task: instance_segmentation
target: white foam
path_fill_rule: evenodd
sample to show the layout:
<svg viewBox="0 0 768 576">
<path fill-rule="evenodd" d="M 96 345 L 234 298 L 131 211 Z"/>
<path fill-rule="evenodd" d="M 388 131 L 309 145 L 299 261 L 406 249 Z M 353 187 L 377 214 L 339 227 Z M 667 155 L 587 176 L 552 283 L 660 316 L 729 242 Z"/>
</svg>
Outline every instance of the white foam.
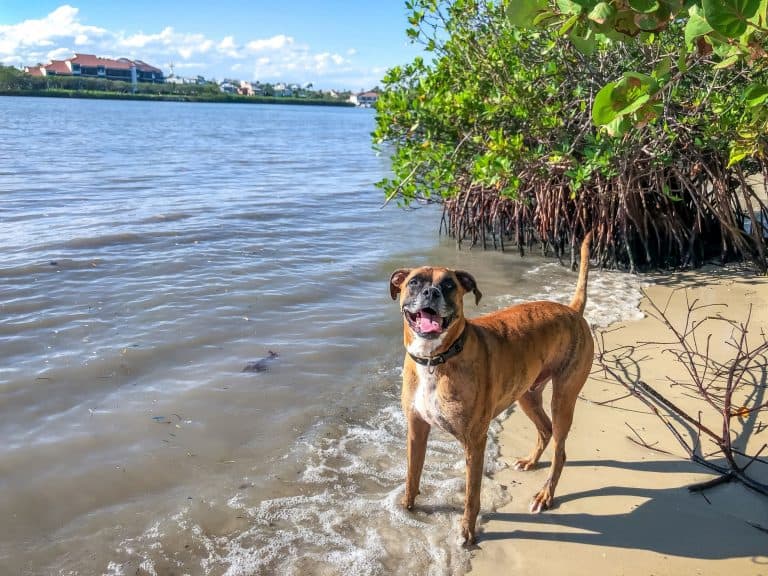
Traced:
<svg viewBox="0 0 768 576">
<path fill-rule="evenodd" d="M 124 576 L 126 573 L 123 566 L 114 561 L 110 561 L 108 564 L 104 574 L 107 576 Z"/>
<path fill-rule="evenodd" d="M 377 575 L 396 573 L 443 575 L 463 573 L 468 566 L 469 553 L 461 547 L 458 537 L 464 489 L 464 454 L 458 442 L 443 434 L 434 434 L 430 441 L 417 509 L 411 513 L 401 506 L 405 473 L 405 419 L 395 403 L 381 409 L 365 422 L 348 425 L 339 436 L 309 436 L 295 446 L 290 458 L 304 462 L 296 495 L 253 502 L 245 491 L 229 498 L 225 505 L 246 520 L 247 528 L 230 536 L 209 535 L 195 520 L 195 511 L 190 508 L 176 515 L 170 523 L 178 539 L 189 540 L 200 553 L 199 573 L 218 571 L 228 576 L 275 573 L 290 575 L 334 574 Z M 150 573 L 166 563 L 178 565 L 171 550 L 159 550 L 147 545 L 163 534 L 162 526 L 154 525 L 140 538 L 122 543 L 119 552 L 146 566 Z M 482 507 L 489 510 L 499 504 L 502 493 L 492 480 L 486 478 L 483 484 Z M 486 471 L 495 470 L 498 450 L 492 437 L 487 453 Z"/>
<path fill-rule="evenodd" d="M 650 284 L 635 275 L 605 270 L 590 270 L 587 294 L 587 301 L 584 314 L 590 325 L 603 327 L 621 321 L 641 319 L 643 315 L 638 306 L 643 296 L 643 290 Z M 499 308 L 528 301 L 549 300 L 567 304 L 572 299 L 576 283 L 576 276 L 565 269 L 559 263 L 547 263 L 528 270 L 525 275 L 527 281 L 539 285 L 539 290 L 522 297 L 512 294 L 500 296 L 497 300 Z"/>
</svg>

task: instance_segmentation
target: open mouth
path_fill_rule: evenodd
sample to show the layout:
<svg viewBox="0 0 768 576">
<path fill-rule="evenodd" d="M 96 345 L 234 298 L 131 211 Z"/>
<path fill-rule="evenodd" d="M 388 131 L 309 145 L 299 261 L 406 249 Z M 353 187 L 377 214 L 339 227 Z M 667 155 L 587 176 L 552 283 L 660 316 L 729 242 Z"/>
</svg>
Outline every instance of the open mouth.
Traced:
<svg viewBox="0 0 768 576">
<path fill-rule="evenodd" d="M 404 311 L 407 320 L 410 326 L 415 332 L 421 336 L 430 337 L 437 337 L 446 329 L 449 323 L 449 319 L 441 317 L 436 311 L 431 308 L 425 308 L 415 312 Z"/>
</svg>

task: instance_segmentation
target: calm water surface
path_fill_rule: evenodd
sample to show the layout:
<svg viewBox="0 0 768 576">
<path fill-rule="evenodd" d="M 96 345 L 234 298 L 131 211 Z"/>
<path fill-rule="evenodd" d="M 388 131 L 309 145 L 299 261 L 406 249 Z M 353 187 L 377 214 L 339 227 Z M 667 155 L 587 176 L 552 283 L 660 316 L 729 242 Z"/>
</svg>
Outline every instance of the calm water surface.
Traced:
<svg viewBox="0 0 768 576">
<path fill-rule="evenodd" d="M 398 307 L 388 298 L 388 278 L 394 268 L 432 262 L 472 270 L 485 295 L 478 313 L 535 296 L 569 300 L 576 280 L 568 271 L 541 259 L 456 249 L 436 236 L 439 213 L 427 208 L 405 212 L 394 207 L 381 208 L 382 195 L 372 184 L 387 174 L 387 161 L 370 150 L 371 110 L 255 105 L 188 104 L 11 98 L 0 98 L 0 476 L 0 574 L 458 574 L 467 570 L 469 557 L 458 544 L 458 521 L 462 504 L 463 458 L 458 445 L 448 436 L 432 434 L 420 511 L 406 515 L 398 506 L 405 471 L 404 426 L 398 403 L 402 340 Z M 591 320 L 605 323 L 634 313 L 639 287 L 631 278 L 595 273 L 589 297 L 614 313 Z M 487 511 L 511 496 L 486 478 L 482 505 Z M 486 467 L 489 474 L 500 465 L 492 442 Z M 242 371 L 249 364 L 269 357 L 258 365 L 265 370 Z"/>
</svg>

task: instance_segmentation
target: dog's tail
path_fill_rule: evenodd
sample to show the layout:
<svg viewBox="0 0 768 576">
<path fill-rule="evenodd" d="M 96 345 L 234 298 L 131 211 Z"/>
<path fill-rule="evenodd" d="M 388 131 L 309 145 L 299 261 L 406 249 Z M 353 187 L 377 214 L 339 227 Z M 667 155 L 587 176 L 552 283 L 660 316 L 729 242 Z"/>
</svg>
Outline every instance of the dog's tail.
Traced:
<svg viewBox="0 0 768 576">
<path fill-rule="evenodd" d="M 584 310 L 587 298 L 586 294 L 589 268 L 590 245 L 592 237 L 592 233 L 590 230 L 584 238 L 582 242 L 580 254 L 580 265 L 577 285 L 574 297 L 569 306 L 583 315 Z"/>
</svg>

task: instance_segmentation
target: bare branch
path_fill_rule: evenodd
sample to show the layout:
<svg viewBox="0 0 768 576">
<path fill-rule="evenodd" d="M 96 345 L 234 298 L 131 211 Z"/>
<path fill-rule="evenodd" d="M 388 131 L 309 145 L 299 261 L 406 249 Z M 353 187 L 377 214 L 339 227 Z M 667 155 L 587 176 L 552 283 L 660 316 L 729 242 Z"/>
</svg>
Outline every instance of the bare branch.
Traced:
<svg viewBox="0 0 768 576">
<path fill-rule="evenodd" d="M 691 300 L 686 292 L 686 313 L 681 326 L 676 326 L 670 318 L 671 294 L 662 307 L 649 299 L 650 313 L 673 335 L 672 341 L 651 341 L 632 346 L 606 346 L 605 332 L 597 332 L 597 368 L 605 377 L 619 383 L 634 397 L 642 402 L 667 428 L 692 461 L 719 474 L 717 478 L 690 487 L 690 491 L 700 491 L 725 482 L 737 481 L 757 492 L 768 496 L 768 486 L 747 475 L 747 469 L 755 462 L 768 464 L 761 456 L 768 447 L 765 443 L 754 455 L 747 454 L 735 448 L 734 424 L 738 421 L 738 444 L 749 445 L 750 436 L 761 433 L 767 427 L 756 419 L 768 411 L 766 376 L 768 372 L 768 341 L 763 330 L 759 332 L 762 342 L 751 348 L 749 327 L 752 319 L 751 305 L 744 322 L 737 322 L 719 315 L 700 316 L 707 308 L 724 305 L 700 304 L 697 299 Z M 653 386 L 642 379 L 638 351 L 650 346 L 671 355 L 687 374 L 687 379 L 665 376 L 671 387 L 680 386 L 689 391 L 691 398 L 703 402 L 708 411 L 698 411 L 696 418 Z M 702 334 L 705 327 L 718 324 L 730 326 L 732 333 L 728 344 L 733 351 L 733 356 L 723 361 L 713 357 L 712 332 Z M 627 423 L 636 438 L 627 438 L 645 448 L 660 450 L 644 440 L 638 432 Z M 718 447 L 712 454 L 702 455 L 701 439 L 702 435 Z M 703 422 L 718 418 L 721 424 L 719 433 Z M 710 459 L 718 454 L 724 457 L 726 465 L 715 463 Z M 692 434 L 690 439 L 685 438 L 683 429 Z"/>
</svg>

